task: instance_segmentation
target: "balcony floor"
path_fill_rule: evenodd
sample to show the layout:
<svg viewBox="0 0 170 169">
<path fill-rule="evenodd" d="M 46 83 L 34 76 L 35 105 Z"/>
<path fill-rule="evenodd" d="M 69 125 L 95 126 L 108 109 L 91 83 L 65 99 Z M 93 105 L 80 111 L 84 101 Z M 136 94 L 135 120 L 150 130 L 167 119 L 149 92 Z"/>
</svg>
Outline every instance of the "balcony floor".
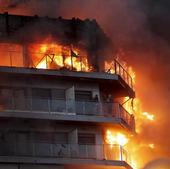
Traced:
<svg viewBox="0 0 170 169">
<path fill-rule="evenodd" d="M 44 69 L 28 68 L 8 67 L 4 67 L 0 66 L 0 74 L 4 75 L 13 76 L 30 76 L 34 77 L 41 76 L 48 77 L 50 76 L 56 78 L 57 76 L 57 78 L 69 81 L 73 81 L 90 82 L 95 82 L 99 83 L 101 88 L 109 88 L 109 91 L 114 90 L 112 91 L 116 94 L 114 95 L 124 96 L 128 96 L 132 98 L 136 97 L 135 96 L 135 92 L 132 87 L 127 84 L 120 75 L 116 74 L 112 74 L 104 72 L 80 72 L 65 70 L 48 70 Z M 109 87 L 110 85 L 110 89 Z"/>
<path fill-rule="evenodd" d="M 117 167 L 122 167 L 126 169 L 132 169 L 132 167 L 124 161 L 105 160 L 85 159 L 63 158 L 40 158 L 28 157 L 8 156 L 0 156 L 0 163 L 9 163 L 7 164 L 13 163 L 18 164 L 16 163 L 22 164 L 26 163 L 27 164 L 45 164 L 56 165 L 54 164 L 61 165 L 92 165 L 96 166 Z"/>
<path fill-rule="evenodd" d="M 43 112 L 36 112 L 18 111 L 6 111 L 0 110 L 0 117 L 7 118 L 15 118 L 28 119 L 52 120 L 67 122 L 72 123 L 76 122 L 79 123 L 83 123 L 87 124 L 90 123 L 94 123 L 99 125 L 116 126 L 122 126 L 122 127 L 131 131 L 134 132 L 134 128 L 130 128 L 133 127 L 129 125 L 122 119 L 117 117 L 113 117 L 107 116 L 109 117 L 103 116 L 96 116 L 84 115 L 68 114 L 64 114 L 53 112 L 55 113 L 49 112 L 51 113 Z"/>
</svg>

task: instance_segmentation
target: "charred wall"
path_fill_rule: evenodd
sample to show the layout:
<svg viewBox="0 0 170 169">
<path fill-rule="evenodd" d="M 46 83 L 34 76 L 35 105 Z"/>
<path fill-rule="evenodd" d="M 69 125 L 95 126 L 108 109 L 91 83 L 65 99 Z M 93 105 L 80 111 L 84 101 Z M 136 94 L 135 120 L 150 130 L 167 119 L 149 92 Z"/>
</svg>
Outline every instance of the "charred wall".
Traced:
<svg viewBox="0 0 170 169">
<path fill-rule="evenodd" d="M 54 42 L 64 45 L 73 45 L 79 48 L 85 49 L 90 57 L 89 59 L 93 66 L 97 68 L 99 63 L 103 56 L 109 54 L 112 49 L 112 43 L 111 41 L 100 27 L 95 20 L 88 20 L 90 19 L 83 20 L 76 18 L 68 19 L 64 19 L 61 17 L 55 19 L 53 18 L 46 17 L 30 16 L 26 16 L 10 15 L 7 13 L 3 13 L 5 14 L 0 14 L 0 42 L 9 42 L 25 44 L 34 43 L 41 43 L 45 39 L 50 36 Z"/>
</svg>

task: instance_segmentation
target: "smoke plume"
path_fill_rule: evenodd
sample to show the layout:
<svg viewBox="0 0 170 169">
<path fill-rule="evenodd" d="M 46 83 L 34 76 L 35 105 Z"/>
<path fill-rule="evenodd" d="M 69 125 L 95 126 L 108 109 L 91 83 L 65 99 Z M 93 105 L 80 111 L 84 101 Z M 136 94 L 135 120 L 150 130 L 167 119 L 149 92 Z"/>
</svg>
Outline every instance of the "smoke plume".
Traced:
<svg viewBox="0 0 170 169">
<path fill-rule="evenodd" d="M 154 151 L 147 152 L 150 156 L 150 160 L 155 158 L 166 157 L 170 157 L 170 148 L 169 150 L 170 142 L 169 121 L 170 80 L 169 78 L 170 70 L 170 11 L 169 13 L 170 5 L 170 0 L 133 0 L 129 1 L 125 0 L 81 0 L 35 0 L 0 0 L 0 12 L 8 11 L 9 13 L 25 15 L 33 15 L 37 14 L 43 16 L 57 17 L 60 16 L 67 18 L 78 17 L 82 19 L 89 18 L 95 18 L 101 26 L 113 41 L 114 47 L 122 58 L 124 60 L 130 65 L 132 65 L 137 75 L 137 82 L 136 86 L 138 95 L 143 104 L 142 106 L 145 111 L 149 111 L 156 116 L 156 122 L 149 124 L 144 123 L 140 138 L 145 139 L 148 143 L 153 142 L 156 147 Z"/>
</svg>

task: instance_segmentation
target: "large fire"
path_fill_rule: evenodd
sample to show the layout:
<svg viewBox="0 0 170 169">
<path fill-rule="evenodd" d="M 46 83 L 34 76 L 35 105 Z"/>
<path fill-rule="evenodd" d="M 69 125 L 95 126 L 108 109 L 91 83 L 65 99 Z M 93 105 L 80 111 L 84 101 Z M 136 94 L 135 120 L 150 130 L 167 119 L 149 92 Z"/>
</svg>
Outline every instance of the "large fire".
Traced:
<svg viewBox="0 0 170 169">
<path fill-rule="evenodd" d="M 126 136 L 126 135 L 123 134 L 119 132 L 113 132 L 113 133 L 109 130 L 107 130 L 106 133 L 106 143 L 110 145 L 111 146 L 115 144 L 117 144 L 123 146 L 127 144 L 129 140 Z"/>
<path fill-rule="evenodd" d="M 82 71 L 87 72 L 94 71 L 88 60 L 87 53 L 82 49 L 77 48 L 72 45 L 70 46 L 63 45 L 51 42 L 52 41 L 48 39 L 40 44 L 29 44 L 27 47 L 28 54 L 30 59 L 27 66 L 36 68 L 41 69 L 65 69 L 77 71 Z M 138 152 L 142 148 L 156 149 L 156 145 L 152 142 L 147 142 L 140 140 L 136 140 L 136 134 L 134 138 L 133 135 L 127 135 L 126 133 L 119 131 L 113 131 L 109 129 L 106 132 L 105 142 L 109 145 L 108 149 L 112 150 L 114 146 L 112 145 L 119 145 L 125 148 L 130 156 L 130 162 L 134 169 L 138 169 L 144 164 L 141 162 L 141 158 Z M 152 123 L 156 120 L 155 115 L 148 112 L 142 110 L 141 102 L 139 98 L 134 99 L 128 98 L 130 97 L 126 97 L 122 99 L 122 104 L 127 111 L 131 114 L 134 114 L 136 119 L 136 126 L 137 138 L 141 139 L 140 138 L 140 134 L 143 122 Z M 112 74 L 118 73 L 128 84 L 135 85 L 136 81 L 136 75 L 132 68 L 133 67 L 128 67 L 126 63 L 117 58 L 120 64 L 118 65 L 112 65 L 116 63 L 111 61 L 112 62 L 105 61 L 104 65 L 105 67 L 105 71 L 109 73 L 114 73 Z M 10 57 L 7 61 L 3 59 L 0 65 L 5 66 L 11 66 L 24 67 L 23 60 L 13 59 L 16 54 L 18 56 L 14 58 L 21 58 L 23 51 L 24 51 L 21 46 L 17 45 L 6 44 L 2 44 L 0 47 L 1 51 L 0 56 L 1 57 L 5 55 Z M 8 56 L 6 53 L 8 50 Z"/>
<path fill-rule="evenodd" d="M 106 133 L 106 140 L 105 138 L 106 143 L 111 145 L 111 149 L 112 145 L 117 144 L 125 148 L 129 154 L 130 158 L 130 161 L 128 161 L 134 169 L 140 169 L 143 165 L 144 161 L 147 161 L 147 155 L 145 151 L 144 152 L 141 150 L 146 149 L 147 149 L 148 152 L 148 149 L 152 150 L 156 148 L 156 146 L 153 142 L 149 143 L 147 141 L 143 140 L 141 140 L 141 136 L 140 135 L 143 123 L 150 123 L 155 121 L 155 115 L 148 112 L 143 111 L 141 104 L 141 100 L 139 98 L 131 99 L 129 97 L 125 97 L 124 99 L 123 97 L 123 102 L 122 104 L 127 111 L 131 114 L 133 114 L 135 115 L 136 125 L 136 134 L 135 134 L 130 135 L 123 132 L 117 131 L 112 130 L 114 131 L 107 130 Z M 133 84 L 135 85 L 136 79 L 135 80 L 136 76 L 135 73 L 131 67 L 128 68 L 126 63 L 119 60 L 123 66 L 128 72 L 131 76 L 133 80 Z M 144 157 L 142 158 L 140 157 L 144 155 Z"/>
<path fill-rule="evenodd" d="M 77 48 L 73 47 L 73 45 L 69 46 L 64 46 L 53 42 L 52 43 L 50 38 L 49 38 L 46 40 L 41 44 L 33 44 L 29 45 L 29 52 L 30 52 L 33 63 L 36 68 L 47 69 L 57 69 L 66 68 L 72 70 L 79 71 L 83 71 L 87 72 L 90 71 L 91 68 L 88 62 L 86 52 Z"/>
</svg>

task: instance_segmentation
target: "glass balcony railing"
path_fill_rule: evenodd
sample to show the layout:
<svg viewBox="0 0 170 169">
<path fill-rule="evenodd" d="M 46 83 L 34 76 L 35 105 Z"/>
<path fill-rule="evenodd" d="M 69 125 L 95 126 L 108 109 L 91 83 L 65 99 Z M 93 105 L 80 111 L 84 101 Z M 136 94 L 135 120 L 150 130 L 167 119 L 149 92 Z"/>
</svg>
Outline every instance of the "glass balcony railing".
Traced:
<svg viewBox="0 0 170 169">
<path fill-rule="evenodd" d="M 106 160 L 108 160 L 125 161 L 130 164 L 130 159 L 128 154 L 127 152 L 122 146 L 118 145 L 110 145 L 106 144 L 102 145 L 90 145 L 70 144 L 60 144 L 48 143 L 44 143 L 24 142 L 15 142 L 15 143 L 11 141 L 10 143 L 5 142 L 1 142 L 0 145 L 0 156 L 15 156 L 36 157 L 43 157 L 64 158 L 85 159 Z"/>
<path fill-rule="evenodd" d="M 70 100 L 61 100 L 41 99 L 37 99 L 25 98 L 21 99 L 15 98 L 17 99 L 11 98 L 7 98 L 3 101 L 0 101 L 0 111 L 20 112 L 43 113 L 51 114 L 55 115 L 79 115 L 107 117 L 112 117 L 117 119 L 121 119 L 124 123 L 128 125 L 128 127 L 134 130 L 135 123 L 134 116 L 130 114 L 118 103 L 113 103 L 93 102 L 78 101 Z"/>
</svg>

